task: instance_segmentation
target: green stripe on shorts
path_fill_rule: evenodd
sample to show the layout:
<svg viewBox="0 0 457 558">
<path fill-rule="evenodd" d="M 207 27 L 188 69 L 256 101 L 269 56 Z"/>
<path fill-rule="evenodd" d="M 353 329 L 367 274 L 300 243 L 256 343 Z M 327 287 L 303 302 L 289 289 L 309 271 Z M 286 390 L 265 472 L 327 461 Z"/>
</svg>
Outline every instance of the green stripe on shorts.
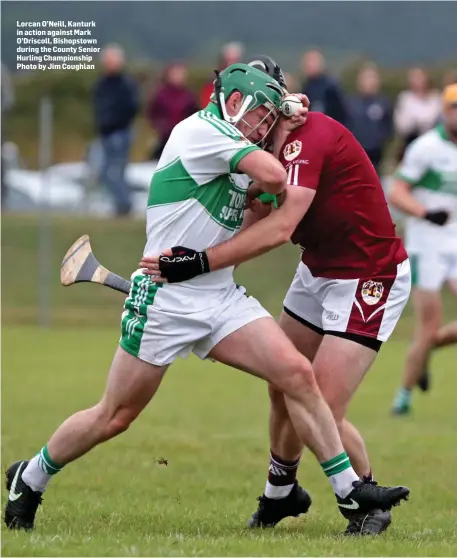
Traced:
<svg viewBox="0 0 457 558">
<path fill-rule="evenodd" d="M 419 277 L 419 256 L 417 255 L 409 255 L 411 270 L 411 280 L 412 286 L 416 286 L 418 285 Z"/>
<path fill-rule="evenodd" d="M 145 325 L 147 321 L 147 307 L 153 304 L 155 296 L 158 290 L 164 284 L 152 282 L 150 276 L 138 275 L 134 277 L 129 295 L 125 301 L 121 324 L 121 335 L 120 346 L 127 352 L 137 357 L 139 353 Z"/>
</svg>

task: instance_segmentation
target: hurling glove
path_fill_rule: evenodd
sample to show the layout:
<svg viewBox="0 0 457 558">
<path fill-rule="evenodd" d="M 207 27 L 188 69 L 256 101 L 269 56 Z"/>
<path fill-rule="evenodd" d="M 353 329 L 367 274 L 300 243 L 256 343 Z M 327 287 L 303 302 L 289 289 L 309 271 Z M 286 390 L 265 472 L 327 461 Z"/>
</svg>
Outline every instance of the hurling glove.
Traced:
<svg viewBox="0 0 457 558">
<path fill-rule="evenodd" d="M 448 220 L 449 216 L 448 212 L 444 210 L 437 210 L 433 211 L 428 211 L 425 215 L 424 219 L 425 219 L 439 226 L 441 226 L 445 225 Z"/>
<path fill-rule="evenodd" d="M 172 247 L 172 256 L 167 256 L 161 255 L 159 258 L 159 268 L 162 277 L 166 279 L 170 283 L 182 282 L 193 278 L 199 275 L 210 272 L 208 257 L 205 251 L 198 252 L 192 249 L 180 246 Z"/>
</svg>

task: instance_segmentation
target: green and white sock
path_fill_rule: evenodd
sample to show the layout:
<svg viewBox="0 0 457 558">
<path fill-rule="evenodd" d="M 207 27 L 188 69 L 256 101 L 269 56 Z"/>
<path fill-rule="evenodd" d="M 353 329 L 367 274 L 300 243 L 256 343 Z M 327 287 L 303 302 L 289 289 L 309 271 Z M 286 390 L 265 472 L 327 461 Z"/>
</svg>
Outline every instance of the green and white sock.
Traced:
<svg viewBox="0 0 457 558">
<path fill-rule="evenodd" d="M 353 469 L 346 451 L 327 461 L 320 464 L 324 472 L 329 479 L 335 492 L 339 497 L 344 498 L 353 490 L 352 482 L 360 480 L 358 476 Z"/>
<path fill-rule="evenodd" d="M 43 492 L 52 477 L 61 470 L 63 466 L 61 466 L 56 463 L 50 458 L 47 446 L 44 446 L 40 452 L 30 460 L 22 475 L 22 479 L 33 491 Z"/>
<path fill-rule="evenodd" d="M 394 409 L 403 409 L 411 407 L 412 391 L 413 390 L 402 387 L 400 387 L 397 393 L 394 403 Z"/>
</svg>

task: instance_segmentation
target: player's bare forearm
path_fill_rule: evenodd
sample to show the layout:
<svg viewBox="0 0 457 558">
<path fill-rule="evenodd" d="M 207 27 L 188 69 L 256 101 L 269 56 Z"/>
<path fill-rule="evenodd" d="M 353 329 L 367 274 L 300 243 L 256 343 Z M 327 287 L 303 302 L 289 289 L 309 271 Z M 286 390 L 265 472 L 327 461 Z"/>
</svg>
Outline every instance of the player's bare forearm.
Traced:
<svg viewBox="0 0 457 558">
<path fill-rule="evenodd" d="M 261 255 L 285 243 L 290 239 L 290 235 L 282 220 L 276 217 L 280 210 L 276 210 L 270 216 L 260 220 L 245 229 L 228 241 L 222 243 L 215 247 L 210 248 L 206 251 L 211 271 L 213 271 L 234 265 L 237 266 L 242 263 Z"/>
<path fill-rule="evenodd" d="M 242 224 L 240 230 L 240 232 L 245 230 L 261 219 L 262 217 L 261 215 L 257 215 L 254 211 L 250 210 L 246 210 L 244 216 Z"/>
<path fill-rule="evenodd" d="M 294 230 L 307 211 L 314 197 L 315 192 L 306 188 L 288 187 L 284 203 L 279 209 L 273 210 L 269 216 L 257 222 L 228 241 L 212 248 L 209 248 L 206 252 L 209 264 L 209 268 L 213 271 L 234 265 L 238 265 L 263 254 L 289 241 Z"/>
<path fill-rule="evenodd" d="M 281 185 L 277 184 L 273 188 L 271 184 L 267 183 L 257 182 L 258 186 L 259 185 L 263 192 L 275 195 L 277 195 L 284 191 L 284 187 L 285 188 L 287 184 L 286 179 Z"/>
<path fill-rule="evenodd" d="M 420 202 L 414 198 L 410 191 L 411 185 L 405 181 L 400 179 L 396 179 L 392 186 L 389 195 L 389 200 L 394 207 L 409 215 L 421 218 L 425 218 L 426 210 Z"/>
<path fill-rule="evenodd" d="M 287 174 L 284 168 L 281 164 L 274 156 L 259 149 L 251 152 L 244 156 L 238 164 L 238 171 L 250 177 L 258 186 L 262 191 L 273 194 L 277 194 L 283 191 L 287 182 Z"/>
<path fill-rule="evenodd" d="M 202 274 L 237 265 L 263 254 L 289 241 L 293 232 L 308 210 L 315 195 L 315 190 L 306 187 L 288 186 L 284 202 L 278 209 L 273 210 L 269 216 L 261 219 L 236 235 L 230 240 L 203 251 L 198 251 L 182 246 L 177 246 L 163 251 L 161 255 L 144 256 L 139 265 L 145 274 L 154 276 L 154 281 L 161 282 L 178 282 L 191 279 Z"/>
<path fill-rule="evenodd" d="M 250 209 L 245 209 L 244 216 L 240 232 L 244 230 L 266 217 L 271 213 L 271 204 L 264 204 L 259 200 L 253 200 L 252 204 Z"/>
</svg>

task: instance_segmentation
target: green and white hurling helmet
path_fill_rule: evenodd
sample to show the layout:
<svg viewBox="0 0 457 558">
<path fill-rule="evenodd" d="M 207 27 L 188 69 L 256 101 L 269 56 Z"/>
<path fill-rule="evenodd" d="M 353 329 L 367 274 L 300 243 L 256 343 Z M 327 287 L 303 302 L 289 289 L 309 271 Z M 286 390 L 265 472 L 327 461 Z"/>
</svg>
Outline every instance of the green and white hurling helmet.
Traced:
<svg viewBox="0 0 457 558">
<path fill-rule="evenodd" d="M 234 125 L 241 121 L 246 113 L 256 109 L 261 106 L 267 107 L 268 112 L 259 124 L 249 132 L 248 136 L 267 119 L 270 114 L 274 114 L 274 120 L 267 133 L 269 133 L 280 114 L 281 101 L 283 94 L 283 90 L 279 83 L 273 78 L 264 72 L 258 69 L 243 63 L 238 63 L 229 66 L 222 72 L 217 75 L 215 82 L 215 101 L 224 120 Z M 232 93 L 237 91 L 243 95 L 243 101 L 238 113 L 232 116 L 227 113 L 225 103 Z"/>
</svg>

